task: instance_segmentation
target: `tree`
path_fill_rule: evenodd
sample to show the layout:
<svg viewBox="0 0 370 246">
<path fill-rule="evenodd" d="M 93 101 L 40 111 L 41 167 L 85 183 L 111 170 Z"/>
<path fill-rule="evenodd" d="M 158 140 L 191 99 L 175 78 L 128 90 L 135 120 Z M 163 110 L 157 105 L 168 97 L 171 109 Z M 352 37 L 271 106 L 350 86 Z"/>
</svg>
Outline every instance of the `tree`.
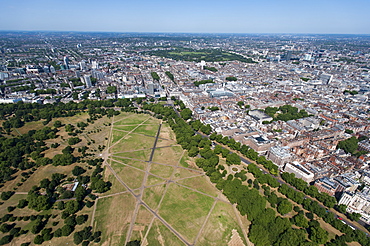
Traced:
<svg viewBox="0 0 370 246">
<path fill-rule="evenodd" d="M 75 166 L 73 170 L 72 169 L 72 173 L 74 176 L 78 176 L 86 172 L 86 170 L 79 166 Z"/>
<path fill-rule="evenodd" d="M 80 232 L 75 232 L 73 236 L 73 240 L 76 245 L 80 244 L 83 240 L 82 236 Z"/>
<path fill-rule="evenodd" d="M 283 215 L 290 212 L 292 209 L 292 205 L 287 199 L 283 199 L 278 205 L 277 209 L 279 213 Z"/>
<path fill-rule="evenodd" d="M 199 152 L 199 148 L 195 146 L 192 146 L 189 150 L 188 155 L 189 157 L 193 157 L 197 156 L 197 155 Z"/>
<path fill-rule="evenodd" d="M 65 205 L 65 211 L 70 214 L 74 214 L 75 213 L 79 210 L 79 203 L 75 200 L 72 200 L 68 201 Z"/>
<path fill-rule="evenodd" d="M 53 126 L 56 128 L 58 128 L 62 126 L 62 125 L 61 121 L 57 120 L 58 121 L 55 121 Z"/>
<path fill-rule="evenodd" d="M 23 208 L 27 206 L 28 204 L 27 200 L 26 199 L 22 199 L 20 200 L 19 201 L 17 207 L 19 208 Z"/>
<path fill-rule="evenodd" d="M 54 156 L 52 160 L 52 164 L 55 166 L 64 166 L 68 165 L 73 164 L 74 160 L 74 156 L 70 154 L 58 154 Z"/>
<path fill-rule="evenodd" d="M 137 240 L 133 240 L 135 241 L 131 241 L 126 244 L 126 246 L 140 246 L 141 245 L 141 241 Z"/>
<path fill-rule="evenodd" d="M 238 101 L 237 104 L 241 109 L 244 105 L 244 102 L 242 101 Z"/>
<path fill-rule="evenodd" d="M 68 217 L 64 220 L 65 225 L 69 225 L 69 226 L 73 227 L 77 224 L 76 220 L 76 216 L 74 214 Z"/>
<path fill-rule="evenodd" d="M 233 153 L 229 154 L 226 158 L 226 163 L 229 165 L 240 165 L 241 161 L 240 157 L 235 153 Z"/>
<path fill-rule="evenodd" d="M 106 92 L 108 94 L 116 94 L 117 92 L 117 87 L 115 86 L 108 86 Z"/>
<path fill-rule="evenodd" d="M 86 222 L 88 218 L 88 215 L 80 215 L 76 217 L 76 221 L 77 225 L 80 225 Z"/>
<path fill-rule="evenodd" d="M 308 228 L 309 224 L 308 226 L 308 221 L 303 214 L 300 213 L 296 215 L 292 218 L 292 223 L 298 226 L 298 227 L 307 228 Z"/>
<path fill-rule="evenodd" d="M 68 144 L 70 145 L 74 145 L 82 141 L 80 138 L 76 137 L 73 137 L 68 139 Z"/>
<path fill-rule="evenodd" d="M 328 232 L 320 227 L 318 226 L 310 226 L 308 232 L 309 230 L 309 239 L 319 244 L 323 244 L 327 242 L 328 238 Z"/>
<path fill-rule="evenodd" d="M 62 236 L 68 236 L 73 232 L 74 228 L 74 227 L 67 225 L 65 225 L 61 228 Z"/>
<path fill-rule="evenodd" d="M 186 108 L 184 109 L 180 112 L 181 117 L 185 120 L 187 120 L 191 118 L 192 116 L 192 111 L 190 109 Z"/>
<path fill-rule="evenodd" d="M 3 193 L 2 191 L 0 198 L 3 200 L 7 200 L 14 194 L 16 193 L 12 191 L 4 191 Z"/>
<path fill-rule="evenodd" d="M 229 81 L 237 81 L 237 78 L 232 76 L 228 77 L 226 77 L 226 80 Z"/>
</svg>

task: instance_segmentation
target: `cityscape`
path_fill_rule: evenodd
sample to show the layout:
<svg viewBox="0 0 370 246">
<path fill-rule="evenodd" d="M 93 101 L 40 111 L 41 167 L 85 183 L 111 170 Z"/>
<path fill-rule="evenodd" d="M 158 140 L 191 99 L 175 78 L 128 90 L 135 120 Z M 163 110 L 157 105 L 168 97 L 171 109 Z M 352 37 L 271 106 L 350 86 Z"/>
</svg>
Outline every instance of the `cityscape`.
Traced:
<svg viewBox="0 0 370 246">
<path fill-rule="evenodd" d="M 370 145 L 369 138 L 370 52 L 370 35 L 280 34 L 221 34 L 117 33 L 41 32 L 18 32 L 2 31 L 0 37 L 0 91 L 2 138 L 7 139 L 17 137 L 18 128 L 37 120 L 35 115 L 17 113 L 22 105 L 56 105 L 89 102 L 127 102 L 133 110 L 145 112 L 149 109 L 148 105 L 163 105 L 181 112 L 181 117 L 195 129 L 210 137 L 214 152 L 221 146 L 241 156 L 235 167 L 225 158 L 230 169 L 227 173 L 235 174 L 235 170 L 256 164 L 260 170 L 247 169 L 257 178 L 241 180 L 245 183 L 255 180 L 254 188 L 265 194 L 270 204 L 270 187 L 258 185 L 258 175 L 271 175 L 281 182 L 316 199 L 335 212 L 336 219 L 349 227 L 349 232 L 335 226 L 341 233 L 324 237 L 324 241 L 315 239 L 308 227 L 310 245 L 340 245 L 341 235 L 351 234 L 353 229 L 364 234 L 352 236 L 354 242 L 357 236 L 361 245 L 369 244 L 367 229 L 370 222 Z M 270 245 L 253 232 L 253 220 L 252 224 L 249 228 L 248 239 L 233 239 L 227 245 Z M 203 156 L 202 151 L 206 148 L 199 145 L 187 146 L 186 140 L 177 137 L 177 143 L 185 149 L 190 157 Z M 142 244 L 144 238 L 125 238 L 125 245 L 152 245 L 150 240 Z M 104 156 L 108 148 L 107 137 L 103 146 L 99 145 L 100 156 Z M 295 185 L 295 177 L 304 181 L 307 187 L 302 189 Z M 302 203 L 279 190 L 295 204 L 302 204 L 305 211 L 311 211 Z M 194 245 L 189 241 L 172 231 L 185 244 Z M 55 116 L 41 117 L 49 125 L 52 120 Z M 3 177 L 2 182 L 5 188 L 10 181 Z M 12 113 L 7 105 L 18 105 Z M 243 145 L 253 151 L 243 153 Z M 348 219 L 337 216 L 338 212 L 347 215 Z M 260 181 L 270 185 L 272 190 L 280 186 Z M 301 207 L 294 205 L 298 212 L 303 211 Z M 208 245 L 226 245 L 218 242 Z M 2 234 L 8 232 L 3 225 Z M 201 168 L 200 161 L 193 161 Z M 230 199 L 224 187 L 224 195 Z M 305 227 L 295 223 L 296 228 Z M 190 116 L 184 116 L 187 109 Z M 16 238 L 18 231 L 10 238 Z M 275 241 L 275 245 L 285 245 Z M 323 217 L 313 210 L 316 216 Z M 274 163 L 269 166 L 262 163 Z M 108 245 L 124 245 L 112 243 Z"/>
</svg>

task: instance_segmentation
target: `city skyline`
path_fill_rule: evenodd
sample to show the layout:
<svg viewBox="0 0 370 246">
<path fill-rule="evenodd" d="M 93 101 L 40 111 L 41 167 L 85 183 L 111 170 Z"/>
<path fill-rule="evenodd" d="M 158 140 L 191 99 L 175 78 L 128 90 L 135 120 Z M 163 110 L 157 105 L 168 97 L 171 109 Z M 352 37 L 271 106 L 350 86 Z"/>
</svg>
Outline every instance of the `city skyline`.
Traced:
<svg viewBox="0 0 370 246">
<path fill-rule="evenodd" d="M 346 1 L 321 1 L 299 2 L 287 0 L 277 2 L 269 0 L 256 2 L 235 0 L 226 2 L 216 1 L 196 1 L 192 0 L 184 2 L 163 1 L 153 2 L 148 0 L 124 2 L 114 0 L 106 2 L 98 1 L 82 1 L 74 2 L 67 0 L 62 2 L 53 2 L 42 0 L 29 2 L 23 0 L 15 2 L 4 2 L 2 6 L 4 11 L 0 19 L 0 30 L 29 31 L 75 31 L 98 32 L 162 32 L 185 33 L 304 33 L 327 34 L 370 34 L 370 17 L 366 12 L 370 7 L 370 2 L 364 0 Z"/>
</svg>

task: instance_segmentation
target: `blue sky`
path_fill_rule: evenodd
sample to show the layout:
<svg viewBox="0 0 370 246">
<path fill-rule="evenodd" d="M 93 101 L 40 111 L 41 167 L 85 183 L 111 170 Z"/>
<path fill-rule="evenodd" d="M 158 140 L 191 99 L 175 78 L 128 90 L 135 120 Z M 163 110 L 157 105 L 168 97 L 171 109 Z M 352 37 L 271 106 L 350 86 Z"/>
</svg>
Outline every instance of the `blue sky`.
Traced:
<svg viewBox="0 0 370 246">
<path fill-rule="evenodd" d="M 0 30 L 22 30 L 31 31 L 35 30 L 66 31 L 146 32 L 182 32 L 205 33 L 315 33 L 358 34 L 370 34 L 370 0 L 269 0 L 170 0 L 107 0 L 103 1 L 91 0 L 0 0 L 1 11 L 0 18 Z"/>
</svg>

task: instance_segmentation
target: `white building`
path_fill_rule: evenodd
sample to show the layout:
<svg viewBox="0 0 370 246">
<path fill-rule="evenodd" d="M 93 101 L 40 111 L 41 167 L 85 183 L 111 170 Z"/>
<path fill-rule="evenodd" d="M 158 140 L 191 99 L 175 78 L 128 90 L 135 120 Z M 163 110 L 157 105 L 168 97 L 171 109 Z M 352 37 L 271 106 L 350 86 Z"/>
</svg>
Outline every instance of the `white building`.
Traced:
<svg viewBox="0 0 370 246">
<path fill-rule="evenodd" d="M 287 163 L 284 170 L 285 172 L 294 173 L 297 178 L 300 178 L 309 183 L 314 179 L 314 174 L 310 171 L 301 165 L 297 162 L 292 162 L 294 163 Z"/>
<path fill-rule="evenodd" d="M 347 211 L 350 212 L 355 212 L 361 214 L 361 220 L 365 221 L 366 223 L 370 223 L 370 191 L 369 187 L 365 187 L 362 192 L 353 193 L 349 192 L 344 192 L 339 202 L 339 204 L 343 204 L 347 206 Z"/>
</svg>

